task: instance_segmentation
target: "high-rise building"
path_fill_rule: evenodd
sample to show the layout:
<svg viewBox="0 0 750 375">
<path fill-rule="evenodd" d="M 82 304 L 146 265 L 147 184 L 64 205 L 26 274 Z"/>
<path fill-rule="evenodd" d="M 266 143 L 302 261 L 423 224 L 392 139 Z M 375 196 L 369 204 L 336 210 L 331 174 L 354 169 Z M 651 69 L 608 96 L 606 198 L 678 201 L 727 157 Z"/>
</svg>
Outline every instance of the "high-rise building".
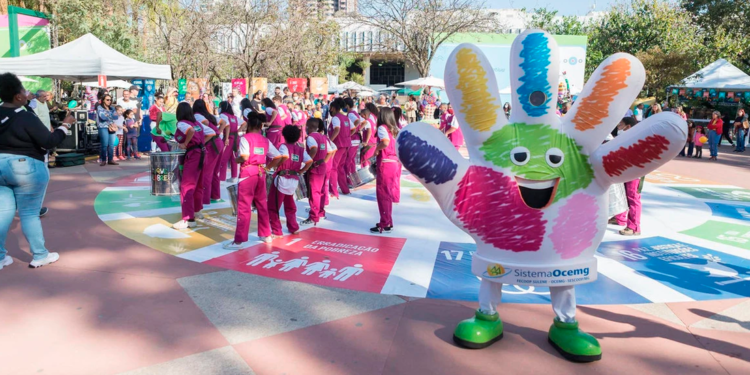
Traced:
<svg viewBox="0 0 750 375">
<path fill-rule="evenodd" d="M 333 0 L 334 12 L 355 13 L 357 12 L 357 0 Z"/>
<path fill-rule="evenodd" d="M 334 3 L 338 1 L 335 0 L 307 0 L 307 5 L 311 12 L 316 13 L 324 17 L 329 17 L 333 16 L 334 12 Z"/>
</svg>

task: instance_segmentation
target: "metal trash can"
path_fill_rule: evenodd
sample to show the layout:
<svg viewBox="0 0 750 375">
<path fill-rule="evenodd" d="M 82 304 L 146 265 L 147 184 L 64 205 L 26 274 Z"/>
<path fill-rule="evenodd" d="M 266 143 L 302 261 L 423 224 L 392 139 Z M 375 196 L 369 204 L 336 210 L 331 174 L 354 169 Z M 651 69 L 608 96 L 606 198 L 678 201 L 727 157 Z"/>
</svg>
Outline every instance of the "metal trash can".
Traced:
<svg viewBox="0 0 750 375">
<path fill-rule="evenodd" d="M 306 182 L 304 177 L 302 176 L 298 176 L 299 180 L 298 186 L 295 192 L 295 199 L 299 201 L 299 200 L 306 199 L 307 197 L 308 191 Z"/>
<path fill-rule="evenodd" d="M 185 154 L 184 152 L 158 152 L 149 155 L 150 163 L 151 185 L 151 195 L 160 196 L 180 195 L 181 168 Z"/>
<path fill-rule="evenodd" d="M 230 200 L 232 211 L 232 216 L 237 216 L 238 210 L 238 187 L 239 183 L 229 185 L 225 188 L 227 189 Z"/>
<path fill-rule="evenodd" d="M 179 144 L 177 141 L 173 140 L 168 140 L 167 142 L 169 146 L 170 152 L 184 152 L 186 151 L 179 148 Z"/>
</svg>

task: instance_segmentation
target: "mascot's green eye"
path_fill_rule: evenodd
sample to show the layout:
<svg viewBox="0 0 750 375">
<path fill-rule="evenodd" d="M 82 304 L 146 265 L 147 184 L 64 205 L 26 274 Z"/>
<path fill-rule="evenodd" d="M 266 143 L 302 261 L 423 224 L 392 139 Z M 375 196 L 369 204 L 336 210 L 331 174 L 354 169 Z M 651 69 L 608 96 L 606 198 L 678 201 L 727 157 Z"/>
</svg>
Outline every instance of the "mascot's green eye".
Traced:
<svg viewBox="0 0 750 375">
<path fill-rule="evenodd" d="M 556 168 L 562 164 L 564 159 L 564 155 L 562 151 L 558 148 L 550 148 L 546 153 L 546 160 L 549 166 Z"/>
<path fill-rule="evenodd" d="M 510 153 L 510 157 L 513 164 L 520 166 L 524 165 L 528 163 L 530 159 L 530 151 L 525 147 L 519 146 L 512 149 Z"/>
</svg>

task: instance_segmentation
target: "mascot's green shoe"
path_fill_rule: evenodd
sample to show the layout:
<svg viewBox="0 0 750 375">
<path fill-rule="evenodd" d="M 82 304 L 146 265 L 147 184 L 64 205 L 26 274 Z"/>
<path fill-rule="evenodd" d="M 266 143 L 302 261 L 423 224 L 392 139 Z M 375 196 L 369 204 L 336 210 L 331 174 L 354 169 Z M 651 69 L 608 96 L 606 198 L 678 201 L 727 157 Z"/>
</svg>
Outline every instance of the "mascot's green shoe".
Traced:
<svg viewBox="0 0 750 375">
<path fill-rule="evenodd" d="M 562 322 L 556 317 L 549 331 L 548 340 L 553 347 L 565 358 L 574 362 L 591 362 L 600 360 L 602 355 L 601 348 L 597 340 L 592 336 L 582 331 L 578 327 L 578 322 L 568 323 Z"/>
<path fill-rule="evenodd" d="M 503 325 L 498 313 L 491 315 L 485 314 L 477 310 L 474 317 L 463 321 L 459 323 L 454 332 L 453 340 L 459 346 L 472 349 L 481 349 L 491 345 L 503 337 Z"/>
</svg>

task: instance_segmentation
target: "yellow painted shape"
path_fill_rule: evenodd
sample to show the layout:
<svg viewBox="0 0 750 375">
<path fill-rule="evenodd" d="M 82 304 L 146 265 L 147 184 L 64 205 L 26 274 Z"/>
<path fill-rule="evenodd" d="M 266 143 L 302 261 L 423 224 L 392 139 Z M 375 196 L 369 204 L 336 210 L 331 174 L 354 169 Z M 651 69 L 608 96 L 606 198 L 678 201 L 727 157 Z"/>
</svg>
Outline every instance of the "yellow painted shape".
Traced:
<svg viewBox="0 0 750 375">
<path fill-rule="evenodd" d="M 430 195 L 426 190 L 419 188 L 413 188 L 411 189 L 412 197 L 414 200 L 422 202 L 426 202 L 430 200 Z"/>
<path fill-rule="evenodd" d="M 487 84 L 488 78 L 488 74 L 495 74 L 484 70 L 476 53 L 472 49 L 464 48 L 459 51 L 456 55 L 456 59 L 458 78 L 458 83 L 455 88 L 460 91 L 462 95 L 460 112 L 465 115 L 466 122 L 472 129 L 482 132 L 490 130 L 493 125 L 497 122 L 497 112 L 501 106 L 494 101 L 497 93 L 491 93 Z"/>
<path fill-rule="evenodd" d="M 107 225 L 119 233 L 139 243 L 165 253 L 173 255 L 179 255 L 234 238 L 236 219 L 232 217 L 230 208 L 214 210 L 206 210 L 204 219 L 196 219 L 198 227 L 179 231 L 191 237 L 185 238 L 160 238 L 147 235 L 143 232 L 150 226 L 160 224 L 170 228 L 173 223 L 181 219 L 181 213 L 168 214 L 145 218 L 135 218 L 119 220 L 107 221 Z M 257 230 L 257 216 L 253 214 L 250 229 L 251 233 Z"/>
</svg>

